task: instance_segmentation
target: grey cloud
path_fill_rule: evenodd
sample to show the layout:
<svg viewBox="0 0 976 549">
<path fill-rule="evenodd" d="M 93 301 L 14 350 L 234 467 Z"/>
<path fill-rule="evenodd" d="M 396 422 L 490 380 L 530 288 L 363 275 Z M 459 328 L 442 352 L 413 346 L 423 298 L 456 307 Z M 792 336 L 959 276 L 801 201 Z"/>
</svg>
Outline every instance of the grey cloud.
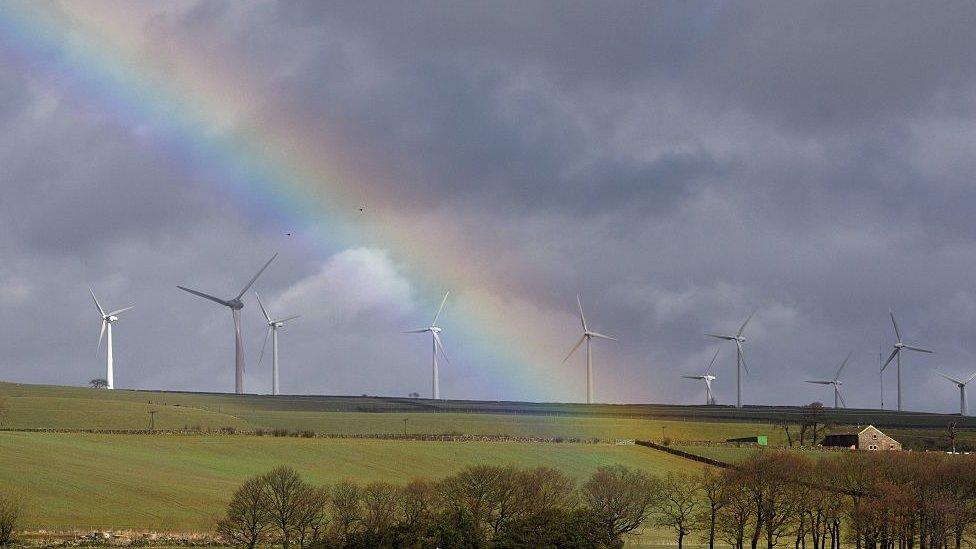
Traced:
<svg viewBox="0 0 976 549">
<path fill-rule="evenodd" d="M 906 4 L 590 3 L 254 4 L 203 2 L 187 10 L 158 7 L 146 20 L 147 42 L 160 53 L 176 43 L 198 47 L 201 57 L 252 77 L 257 111 L 280 126 L 295 124 L 327 150 L 337 134 L 353 154 L 340 158 L 341 170 L 387 174 L 361 182 L 372 193 L 394 197 L 401 214 L 419 227 L 447 227 L 502 292 L 548 325 L 524 336 L 568 349 L 576 332 L 573 296 L 580 291 L 593 322 L 622 341 L 598 347 L 598 395 L 613 401 L 700 401 L 700 387 L 677 376 L 699 370 L 716 347 L 702 332 L 734 328 L 751 309 L 760 311 L 750 330 L 748 402 L 801 403 L 830 396 L 795 381 L 832 371 L 848 350 L 856 351 L 846 378 L 850 405 L 876 405 L 878 339 L 890 346 L 889 305 L 912 338 L 937 350 L 934 357 L 911 357 L 902 373 L 916 392 L 907 401 L 915 408 L 951 411 L 953 392 L 932 379 L 934 368 L 967 372 L 975 351 L 970 332 L 976 313 L 969 276 L 976 264 L 969 164 L 973 112 L 972 7 L 959 2 L 939 10 Z M 232 378 L 230 319 L 224 310 L 176 293 L 175 284 L 228 292 L 275 248 L 283 254 L 258 286 L 271 303 L 308 315 L 282 333 L 287 391 L 403 394 L 427 391 L 428 343 L 395 333 L 429 317 L 441 291 L 402 250 L 382 248 L 409 298 L 357 310 L 333 292 L 368 277 L 356 270 L 326 269 L 348 253 L 284 234 L 280 218 L 216 193 L 199 172 L 136 138 L 99 106 L 72 99 L 40 111 L 37 80 L 6 73 L 0 78 L 3 174 L 4 264 L 0 274 L 0 345 L 11 350 L 0 376 L 21 381 L 82 382 L 100 371 L 93 352 L 97 329 L 84 291 L 89 280 L 113 302 L 133 297 L 139 308 L 119 326 L 120 382 L 143 387 L 227 389 Z M 498 364 L 467 348 L 487 343 L 448 324 L 446 342 L 459 369 L 444 368 L 443 394 L 474 398 L 580 398 L 529 387 L 508 387 Z M 719 358 L 717 392 L 724 403 L 734 398 L 731 353 L 725 348 Z M 248 356 L 256 361 L 263 331 L 256 307 L 245 308 Z M 251 363 L 254 387 L 267 386 L 267 369 Z M 583 381 L 578 363 L 558 371 Z M 556 372 L 559 356 L 537 370 Z"/>
</svg>

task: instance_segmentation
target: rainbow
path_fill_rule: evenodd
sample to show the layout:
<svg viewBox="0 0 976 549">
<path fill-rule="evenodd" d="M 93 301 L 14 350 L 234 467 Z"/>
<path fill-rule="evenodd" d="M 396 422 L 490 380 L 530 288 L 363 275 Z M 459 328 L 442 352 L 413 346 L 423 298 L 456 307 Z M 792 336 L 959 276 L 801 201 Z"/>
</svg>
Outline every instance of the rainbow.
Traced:
<svg viewBox="0 0 976 549">
<path fill-rule="evenodd" d="M 330 254 L 347 247 L 375 246 L 387 249 L 405 265 L 411 280 L 432 300 L 448 287 L 459 297 L 451 306 L 453 341 L 463 341 L 467 356 L 477 357 L 478 371 L 471 373 L 483 386 L 481 398 L 580 401 L 584 394 L 583 370 L 558 364 L 574 335 L 567 324 L 565 342 L 537 336 L 539 322 L 551 316 L 552 311 L 533 311 L 531 305 L 508 297 L 503 283 L 494 281 L 488 270 L 467 256 L 468 247 L 450 226 L 432 226 L 435 221 L 411 219 L 383 196 L 366 196 L 369 180 L 390 176 L 389 169 L 361 158 L 326 128 L 309 129 L 283 112 L 256 112 L 254 97 L 262 92 L 252 76 L 207 59 L 193 44 L 167 44 L 165 55 L 155 51 L 133 22 L 139 20 L 138 4 L 61 3 L 15 2 L 0 6 L 0 57 L 15 69 L 58 86 L 69 99 L 86 108 L 95 109 L 129 131 L 133 131 L 171 161 L 203 173 L 216 192 L 235 200 L 241 207 L 258 209 L 281 227 L 301 227 L 311 253 Z M 439 235 L 436 247 L 412 237 L 421 231 Z M 369 222 L 354 219 L 363 202 L 369 203 Z M 613 387 L 598 380 L 598 394 L 609 395 Z M 351 174 L 339 167 L 353 164 L 360 173 Z M 512 314 L 513 309 L 529 313 L 527 317 Z"/>
</svg>

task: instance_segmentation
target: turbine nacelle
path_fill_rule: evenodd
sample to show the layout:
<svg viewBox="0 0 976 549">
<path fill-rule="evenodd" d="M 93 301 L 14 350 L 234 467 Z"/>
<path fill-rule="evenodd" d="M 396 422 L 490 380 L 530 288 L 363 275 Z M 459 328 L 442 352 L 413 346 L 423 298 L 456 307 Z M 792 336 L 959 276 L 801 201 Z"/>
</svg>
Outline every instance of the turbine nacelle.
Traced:
<svg viewBox="0 0 976 549">
<path fill-rule="evenodd" d="M 243 301 L 238 298 L 226 301 L 227 306 L 235 310 L 239 310 L 243 309 L 244 305 Z"/>
</svg>

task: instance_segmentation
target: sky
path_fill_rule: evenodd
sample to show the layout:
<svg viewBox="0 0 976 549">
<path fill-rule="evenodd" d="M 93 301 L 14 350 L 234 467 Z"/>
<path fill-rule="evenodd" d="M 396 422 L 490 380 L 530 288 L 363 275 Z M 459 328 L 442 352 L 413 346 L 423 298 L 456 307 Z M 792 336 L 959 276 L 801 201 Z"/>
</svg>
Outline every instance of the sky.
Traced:
<svg viewBox="0 0 976 549">
<path fill-rule="evenodd" d="M 176 284 L 231 298 L 274 252 L 280 254 L 255 286 L 275 316 L 302 315 L 279 332 L 283 394 L 430 394 L 430 339 L 400 332 L 428 325 L 445 291 L 452 290 L 439 323 L 450 362 L 440 365 L 442 398 L 581 402 L 586 397 L 583 353 L 561 362 L 580 335 L 575 296 L 580 293 L 590 327 L 620 340 L 594 342 L 596 401 L 701 403 L 704 387 L 680 376 L 701 373 L 717 347 L 715 394 L 722 404 L 735 400 L 735 349 L 703 334 L 734 332 L 749 313 L 744 401 L 755 404 L 832 403 L 831 390 L 802 380 L 830 378 L 849 351 L 843 391 L 849 406 L 880 407 L 879 344 L 887 355 L 894 340 L 888 309 L 894 310 L 906 342 L 932 349 L 933 355 L 908 354 L 902 364 L 905 408 L 945 412 L 958 411 L 958 390 L 935 372 L 967 377 L 976 370 L 974 272 L 976 268 L 976 186 L 969 180 L 976 167 L 976 4 L 949 1 L 937 10 L 916 2 L 286 2 L 206 0 L 166 2 L 7 3 L 0 12 L 0 380 L 80 386 L 104 374 L 104 347 L 96 354 L 100 319 L 87 292 L 90 285 L 107 308 L 135 305 L 114 327 L 117 388 L 233 391 L 233 337 L 230 311 L 177 290 Z M 259 361 L 266 325 L 250 292 L 243 313 L 248 392 L 270 392 L 270 358 Z M 894 365 L 884 375 L 885 406 L 895 404 Z"/>
</svg>

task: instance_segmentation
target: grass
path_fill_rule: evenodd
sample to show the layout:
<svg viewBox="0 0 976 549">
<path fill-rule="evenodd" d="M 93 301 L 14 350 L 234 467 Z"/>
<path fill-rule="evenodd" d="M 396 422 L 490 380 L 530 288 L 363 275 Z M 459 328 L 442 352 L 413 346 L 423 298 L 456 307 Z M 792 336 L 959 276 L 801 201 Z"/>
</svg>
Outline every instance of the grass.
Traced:
<svg viewBox="0 0 976 549">
<path fill-rule="evenodd" d="M 313 482 L 330 483 L 347 478 L 365 482 L 380 480 L 401 483 L 416 477 L 444 477 L 468 465 L 483 463 L 555 467 L 582 480 L 601 465 L 619 463 L 659 474 L 675 470 L 696 470 L 699 464 L 640 447 L 599 444 L 559 444 L 403 441 L 283 438 L 245 436 L 113 435 L 101 434 L 4 432 L 0 434 L 0 487 L 25 492 L 31 502 L 28 527 L 53 529 L 126 528 L 177 531 L 198 531 L 210 528 L 235 488 L 248 476 L 261 473 L 281 463 L 292 465 Z"/>
<path fill-rule="evenodd" d="M 243 430 L 282 428 L 290 430 L 311 430 L 319 433 L 361 435 L 402 433 L 404 429 L 413 434 L 440 434 L 449 433 L 573 438 L 609 440 L 618 439 L 660 439 L 665 435 L 676 441 L 719 441 L 733 437 L 767 434 L 773 444 L 782 438 L 779 430 L 770 425 L 740 422 L 670 420 L 616 417 L 426 412 L 389 412 L 333 411 L 337 406 L 331 398 L 312 398 L 247 396 L 95 390 L 84 388 L 6 384 L 0 383 L 0 393 L 6 394 L 9 411 L 0 426 L 15 429 L 146 429 L 150 410 L 155 410 L 155 427 L 164 430 L 198 427 L 213 429 L 228 427 Z M 367 408 L 369 399 L 354 399 L 364 403 L 342 403 L 343 409 Z"/>
</svg>

